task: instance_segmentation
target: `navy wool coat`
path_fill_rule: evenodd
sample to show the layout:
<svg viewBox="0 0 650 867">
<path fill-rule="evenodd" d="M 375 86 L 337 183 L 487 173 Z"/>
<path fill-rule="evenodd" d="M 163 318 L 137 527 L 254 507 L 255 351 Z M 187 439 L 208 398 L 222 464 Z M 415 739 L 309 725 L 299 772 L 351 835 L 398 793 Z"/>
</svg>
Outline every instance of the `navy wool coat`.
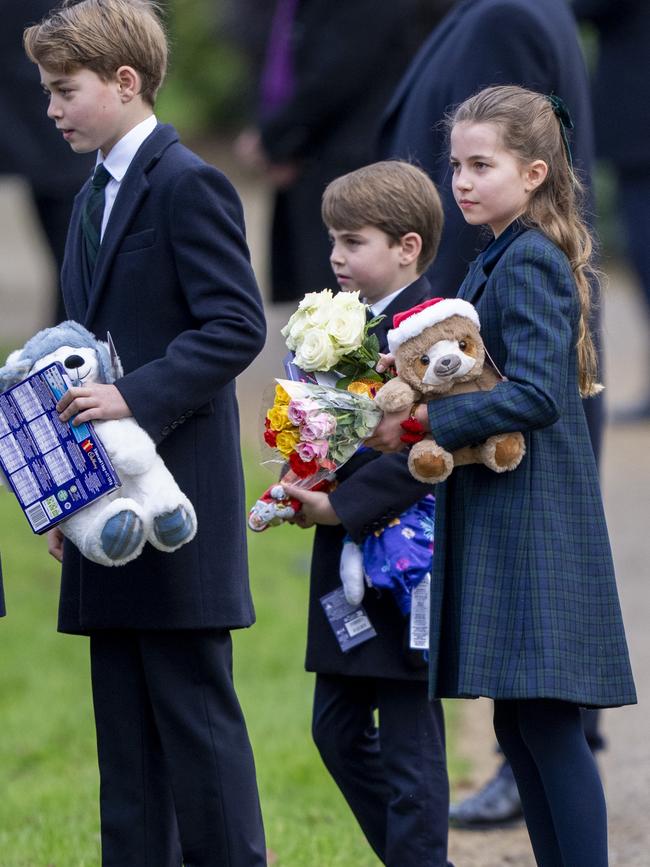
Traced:
<svg viewBox="0 0 650 867">
<path fill-rule="evenodd" d="M 428 403 L 431 429 L 436 440 L 448 450 L 485 439 L 489 435 L 518 430 L 524 433 L 527 453 L 517 470 L 499 475 L 479 465 L 456 468 L 447 483 L 438 485 L 432 587 L 431 685 L 435 696 L 560 699 L 587 706 L 616 706 L 636 701 L 596 468 L 577 382 L 576 342 L 579 307 L 571 269 L 565 255 L 541 233 L 513 224 L 475 261 L 458 295 L 477 306 L 482 336 L 497 366 L 508 379 L 491 392 L 456 396 Z"/>
<path fill-rule="evenodd" d="M 109 329 L 126 371 L 117 384 L 138 423 L 152 436 L 161 455 L 196 509 L 199 530 L 194 540 L 173 554 L 159 552 L 148 544 L 140 558 L 120 568 L 106 568 L 84 560 L 70 543 L 65 546 L 58 628 L 69 633 L 105 628 L 163 629 L 241 627 L 251 625 L 255 617 L 248 587 L 244 490 L 240 458 L 235 379 L 259 353 L 265 338 L 263 308 L 246 247 L 241 203 L 227 178 L 181 145 L 173 127 L 159 124 L 139 149 L 122 182 L 99 252 L 91 287 L 84 289 L 80 220 L 87 184 L 76 197 L 61 280 L 67 313 L 104 339 Z"/>
</svg>

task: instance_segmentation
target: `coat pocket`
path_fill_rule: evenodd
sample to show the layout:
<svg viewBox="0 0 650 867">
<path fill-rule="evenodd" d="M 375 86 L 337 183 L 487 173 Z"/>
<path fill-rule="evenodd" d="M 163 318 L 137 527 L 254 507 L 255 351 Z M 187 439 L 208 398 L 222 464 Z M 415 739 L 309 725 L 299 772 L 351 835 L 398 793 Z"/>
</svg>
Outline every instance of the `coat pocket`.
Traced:
<svg viewBox="0 0 650 867">
<path fill-rule="evenodd" d="M 143 249 L 150 247 L 155 243 L 156 235 L 156 229 L 150 228 L 125 236 L 118 250 L 118 255 Z"/>
</svg>

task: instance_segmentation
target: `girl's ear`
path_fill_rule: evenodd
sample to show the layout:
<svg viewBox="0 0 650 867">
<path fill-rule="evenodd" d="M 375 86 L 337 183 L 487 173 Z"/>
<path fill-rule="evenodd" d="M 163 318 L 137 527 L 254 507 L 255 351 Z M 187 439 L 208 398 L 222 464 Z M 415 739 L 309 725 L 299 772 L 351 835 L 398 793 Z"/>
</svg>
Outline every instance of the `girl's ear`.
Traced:
<svg viewBox="0 0 650 867">
<path fill-rule="evenodd" d="M 524 178 L 526 186 L 526 192 L 532 192 L 544 182 L 548 174 L 548 166 L 545 161 L 538 159 L 529 164 L 525 172 Z"/>
<path fill-rule="evenodd" d="M 400 262 L 404 265 L 409 265 L 417 259 L 422 249 L 422 240 L 420 235 L 415 232 L 409 232 L 402 236 L 399 241 L 400 247 Z"/>
</svg>

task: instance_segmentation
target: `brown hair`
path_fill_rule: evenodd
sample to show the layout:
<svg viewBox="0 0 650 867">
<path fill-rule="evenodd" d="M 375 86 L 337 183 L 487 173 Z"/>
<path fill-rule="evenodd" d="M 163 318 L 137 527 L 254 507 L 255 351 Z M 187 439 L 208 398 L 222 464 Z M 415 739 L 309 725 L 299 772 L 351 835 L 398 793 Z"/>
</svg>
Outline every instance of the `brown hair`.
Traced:
<svg viewBox="0 0 650 867">
<path fill-rule="evenodd" d="M 39 23 L 27 28 L 24 33 L 24 46 L 30 60 L 46 68 L 67 74 L 83 67 L 95 72 L 104 82 L 113 79 L 119 67 L 125 65 L 132 66 L 140 75 L 142 82 L 141 98 L 152 106 L 166 72 L 168 47 L 157 4 L 151 0 L 65 0 Z"/>
<path fill-rule="evenodd" d="M 435 258 L 439 244 L 444 220 L 442 205 L 435 185 L 424 171 L 406 161 L 388 160 L 371 164 L 333 180 L 325 189 L 322 200 L 322 218 L 327 226 L 338 231 L 355 230 L 370 226 L 383 230 L 395 244 L 407 233 L 415 231 L 422 239 L 422 248 L 417 261 L 418 273 L 423 273 Z"/>
<path fill-rule="evenodd" d="M 582 187 L 571 166 L 561 124 L 550 99 L 542 94 L 516 86 L 493 86 L 485 89 L 466 100 L 447 118 L 448 129 L 459 123 L 490 123 L 497 127 L 504 147 L 526 164 L 541 159 L 548 165 L 548 174 L 543 183 L 531 194 L 526 211 L 520 218 L 525 224 L 538 228 L 566 254 L 574 274 L 580 305 L 579 333 L 577 342 L 579 385 L 582 396 L 593 396 L 603 388 L 597 381 L 597 356 L 588 324 L 592 301 L 592 282 L 598 284 L 598 276 L 591 264 L 593 243 L 590 233 L 581 216 Z"/>
</svg>

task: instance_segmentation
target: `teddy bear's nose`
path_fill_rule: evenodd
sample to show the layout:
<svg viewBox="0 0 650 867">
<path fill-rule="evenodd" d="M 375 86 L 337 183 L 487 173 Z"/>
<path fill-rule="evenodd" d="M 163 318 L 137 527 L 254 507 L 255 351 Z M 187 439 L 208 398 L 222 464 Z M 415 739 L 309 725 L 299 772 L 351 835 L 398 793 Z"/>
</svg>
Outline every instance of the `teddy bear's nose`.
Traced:
<svg viewBox="0 0 650 867">
<path fill-rule="evenodd" d="M 74 354 L 73 355 L 67 356 L 64 361 L 64 366 L 68 369 L 76 369 L 83 366 L 84 360 L 81 356 Z"/>
<path fill-rule="evenodd" d="M 438 376 L 449 376 L 457 371 L 461 364 L 461 360 L 455 355 L 451 354 L 442 357 L 437 361 L 434 367 L 435 374 Z"/>
</svg>

